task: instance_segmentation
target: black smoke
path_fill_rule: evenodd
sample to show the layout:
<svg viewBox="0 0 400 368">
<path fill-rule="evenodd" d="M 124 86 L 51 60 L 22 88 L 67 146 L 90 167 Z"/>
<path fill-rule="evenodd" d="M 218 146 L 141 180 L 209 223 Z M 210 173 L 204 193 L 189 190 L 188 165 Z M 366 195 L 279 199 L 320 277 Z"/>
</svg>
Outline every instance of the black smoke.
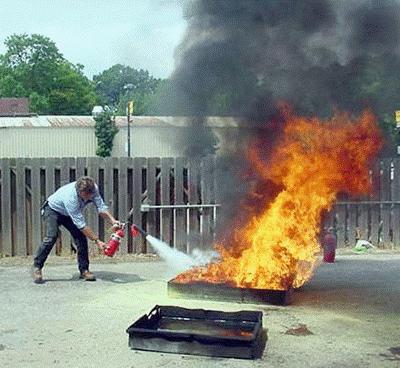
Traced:
<svg viewBox="0 0 400 368">
<path fill-rule="evenodd" d="M 263 126 L 263 142 L 266 151 L 271 150 L 276 132 L 274 123 L 280 117 L 276 106 L 281 100 L 289 103 L 297 113 L 327 118 L 337 109 L 357 114 L 366 107 L 372 108 L 381 121 L 388 120 L 400 106 L 400 60 L 399 56 L 400 26 L 400 2 L 392 0 L 193 0 L 185 3 L 184 13 L 188 26 L 185 37 L 176 51 L 176 67 L 170 79 L 161 109 L 164 114 L 197 117 L 182 139 L 182 144 L 188 156 L 198 156 L 215 152 L 217 145 L 215 137 L 204 122 L 206 117 L 212 115 L 225 115 L 237 117 L 243 127 Z M 246 164 L 243 158 L 243 149 L 248 141 L 248 134 L 244 134 L 245 140 L 235 143 L 237 148 L 235 157 L 225 157 L 223 177 L 231 177 L 233 182 L 230 186 L 236 196 L 246 191 L 241 174 Z M 226 201 L 233 196 L 227 192 Z"/>
<path fill-rule="evenodd" d="M 399 1 L 387 0 L 194 0 L 185 2 L 184 14 L 188 24 L 186 35 L 176 51 L 176 67 L 167 85 L 165 97 L 158 107 L 159 113 L 169 115 L 197 116 L 197 121 L 192 125 L 201 133 L 196 145 L 195 154 L 204 143 L 206 153 L 215 148 L 211 135 L 204 131 L 202 117 L 213 115 L 225 115 L 243 117 L 246 124 L 265 123 L 275 114 L 277 102 L 283 100 L 291 104 L 298 113 L 329 117 L 336 108 L 357 113 L 367 106 L 372 108 L 380 117 L 397 109 L 397 103 L 400 79 L 399 75 L 400 8 Z M 185 145 L 191 140 L 184 138 Z M 188 155 L 192 151 L 188 145 Z"/>
</svg>

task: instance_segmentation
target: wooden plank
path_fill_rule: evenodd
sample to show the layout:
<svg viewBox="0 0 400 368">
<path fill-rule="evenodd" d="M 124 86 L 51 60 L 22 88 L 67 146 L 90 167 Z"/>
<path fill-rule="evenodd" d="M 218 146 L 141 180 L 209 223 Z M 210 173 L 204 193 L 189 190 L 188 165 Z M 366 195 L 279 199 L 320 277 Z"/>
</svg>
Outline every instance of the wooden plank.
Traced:
<svg viewBox="0 0 400 368">
<path fill-rule="evenodd" d="M 129 211 L 128 206 L 128 157 L 120 157 L 119 160 L 119 168 L 118 191 L 118 199 L 119 217 L 120 221 L 125 222 Z M 127 238 L 121 242 L 119 252 L 122 254 L 126 254 L 128 251 L 128 245 Z"/>
<path fill-rule="evenodd" d="M 0 159 L 0 166 L 2 175 L 1 192 L 1 220 L 2 252 L 2 256 L 12 256 L 12 240 L 11 207 L 11 191 L 10 168 L 10 159 Z"/>
<path fill-rule="evenodd" d="M 186 222 L 185 209 L 175 209 L 174 212 L 175 235 L 174 236 L 175 241 L 173 246 L 180 251 L 187 252 Z M 174 167 L 174 189 L 175 205 L 180 205 L 184 204 L 183 197 L 184 192 L 183 173 L 183 169 L 186 162 L 186 158 L 175 158 Z"/>
<path fill-rule="evenodd" d="M 53 158 L 49 158 L 45 160 L 46 178 L 46 198 L 47 198 L 52 194 L 55 192 L 55 162 Z"/>
<path fill-rule="evenodd" d="M 365 205 L 362 204 L 358 205 L 358 227 L 360 239 L 367 240 L 369 239 L 368 218 L 369 220 L 369 205 Z"/>
<path fill-rule="evenodd" d="M 70 169 L 75 166 L 75 158 L 63 157 L 65 158 L 61 158 L 60 181 L 60 186 L 64 186 L 70 182 Z M 61 255 L 67 255 L 71 254 L 71 249 L 72 239 L 68 231 L 63 227 L 61 227 Z"/>
<path fill-rule="evenodd" d="M 55 162 L 53 158 L 46 158 L 45 161 L 45 197 L 47 198 L 52 194 L 55 192 Z M 55 256 L 56 252 L 56 246 L 54 246 L 50 254 Z"/>
<path fill-rule="evenodd" d="M 103 197 L 105 203 L 108 207 L 110 212 L 116 217 L 117 217 L 116 211 L 119 203 L 115 203 L 114 198 L 114 160 L 112 157 L 106 157 L 104 163 L 104 187 L 103 191 L 104 199 Z M 108 224 L 104 222 L 104 226 L 103 230 L 104 236 L 104 241 L 108 241 L 111 231 Z M 115 192 L 119 189 L 116 187 Z"/>
<path fill-rule="evenodd" d="M 218 156 L 215 156 L 215 168 L 213 178 L 215 197 L 215 204 L 218 204 L 222 206 L 224 199 L 224 182 L 222 178 L 226 178 L 226 162 L 225 158 L 222 158 Z M 214 237 L 213 239 L 215 244 L 217 238 L 217 234 L 221 225 L 222 225 L 221 220 L 221 216 L 219 216 L 221 212 L 221 207 L 216 207 L 213 211 L 215 215 L 214 222 Z M 333 220 L 333 212 L 332 214 L 332 222 Z"/>
<path fill-rule="evenodd" d="M 113 185 L 113 177 L 114 173 L 113 158 L 109 157 L 105 159 L 104 181 L 104 199 L 105 203 L 109 208 L 110 212 L 115 215 L 115 210 L 114 206 L 113 195 L 114 190 Z"/>
<path fill-rule="evenodd" d="M 60 179 L 60 186 L 64 186 L 70 182 L 70 169 L 74 166 L 75 162 L 76 161 L 72 158 L 66 157 L 62 158 L 61 159 Z"/>
<path fill-rule="evenodd" d="M 27 255 L 32 255 L 32 248 L 33 244 L 32 237 L 32 185 L 31 187 L 32 180 L 31 176 L 32 170 L 32 158 L 26 158 L 25 160 L 27 173 L 29 173 L 26 178 L 27 197 L 26 198 L 26 216 L 27 250 Z"/>
<path fill-rule="evenodd" d="M 14 247 L 14 251 L 16 255 L 22 256 L 28 254 L 27 250 L 26 213 L 26 187 L 25 164 L 25 160 L 22 158 L 18 158 L 16 161 L 16 216 L 16 221 L 15 225 L 16 229 L 16 241 Z"/>
<path fill-rule="evenodd" d="M 142 226 L 142 214 L 141 210 L 142 198 L 142 169 L 146 163 L 146 158 L 136 157 L 134 160 L 133 174 L 132 178 L 133 182 L 132 186 L 133 190 L 133 202 L 134 204 L 132 214 L 132 222 L 137 225 Z M 143 253 L 145 250 L 145 246 L 143 238 L 140 236 L 138 236 L 133 239 L 133 253 Z"/>
<path fill-rule="evenodd" d="M 146 183 L 147 199 L 146 203 L 149 205 L 157 205 L 156 200 L 156 169 L 160 164 L 160 158 L 148 158 L 146 168 Z M 147 232 L 151 235 L 155 237 L 159 237 L 159 234 L 157 234 L 156 213 L 157 209 L 150 209 L 146 214 L 146 226 Z M 147 247 L 147 253 L 153 253 L 154 251 L 151 247 Z"/>
<path fill-rule="evenodd" d="M 77 157 L 76 160 L 76 180 L 80 177 L 85 175 L 87 163 L 87 161 L 86 157 Z"/>
<path fill-rule="evenodd" d="M 61 158 L 57 157 L 51 159 L 54 161 L 54 192 L 60 188 L 61 184 L 60 172 L 61 162 Z M 56 243 L 54 248 L 56 256 L 57 255 L 61 255 L 62 251 L 62 229 L 60 226 L 58 233 L 58 235 Z"/>
<path fill-rule="evenodd" d="M 214 155 L 210 157 L 210 163 L 212 168 L 211 172 L 210 193 L 210 204 L 216 204 L 216 189 L 217 185 L 216 180 L 216 156 Z M 214 244 L 216 239 L 217 213 L 216 208 L 210 208 L 211 214 L 211 225 L 210 229 L 211 233 L 211 239 L 210 239 L 212 244 Z M 212 247 L 211 243 L 210 247 Z"/>
<path fill-rule="evenodd" d="M 381 223 L 380 217 L 381 213 L 379 203 L 378 205 L 374 204 L 375 205 L 371 205 L 371 210 L 370 208 L 371 214 L 371 229 L 370 234 L 369 241 L 376 246 L 380 244 L 380 221 Z"/>
<path fill-rule="evenodd" d="M 371 204 L 370 207 L 370 222 L 371 220 L 369 241 L 376 246 L 378 246 L 380 241 L 379 236 L 380 238 L 380 220 L 381 222 L 380 205 L 378 204 Z M 380 179 L 381 175 L 380 162 L 376 162 L 373 167 L 371 171 L 371 179 L 373 191 L 370 197 L 372 201 L 380 201 L 380 194 L 381 190 L 380 189 L 381 181 Z"/>
<path fill-rule="evenodd" d="M 392 193 L 392 201 L 400 201 L 400 158 L 393 158 L 393 170 Z M 396 247 L 400 246 L 400 204 L 395 204 L 392 210 L 392 223 L 393 239 L 393 243 Z"/>
<path fill-rule="evenodd" d="M 212 193 L 213 189 L 212 182 L 213 178 L 212 174 L 213 170 L 212 162 L 209 156 L 202 160 L 201 171 L 201 196 L 202 204 L 211 204 L 212 200 Z M 204 249 L 210 249 L 212 244 L 212 208 L 203 208 L 201 218 L 201 227 L 202 245 Z"/>
<path fill-rule="evenodd" d="M 98 181 L 97 183 L 99 187 L 99 191 L 101 196 L 102 197 L 104 202 L 104 195 L 105 191 L 104 184 L 105 162 L 105 158 L 99 156 L 98 161 L 99 159 L 98 176 Z M 98 234 L 99 238 L 103 240 L 105 237 L 105 233 L 106 221 L 102 217 L 98 216 L 97 221 L 98 219 Z"/>
<path fill-rule="evenodd" d="M 199 196 L 200 164 L 198 160 L 191 160 L 188 165 L 188 198 L 189 204 L 194 205 L 198 205 L 200 200 Z M 188 253 L 190 253 L 196 248 L 200 248 L 200 211 L 197 207 L 189 210 L 188 229 L 189 229 L 188 240 Z"/>
<path fill-rule="evenodd" d="M 42 236 L 41 233 L 41 218 L 40 209 L 42 204 L 41 189 L 40 171 L 41 167 L 41 159 L 37 158 L 33 158 L 31 164 L 31 173 L 32 209 L 32 251 L 34 255 L 37 249 L 40 245 Z"/>
<path fill-rule="evenodd" d="M 381 201 L 391 201 L 391 159 L 384 159 L 381 163 L 381 175 L 380 179 L 381 181 L 380 190 L 381 188 L 380 197 Z M 384 247 L 390 245 L 391 239 L 390 234 L 391 206 L 387 204 L 381 204 L 381 239 Z"/>
<path fill-rule="evenodd" d="M 171 205 L 170 189 L 171 191 L 170 184 L 171 169 L 173 166 L 174 162 L 172 158 L 161 158 L 161 188 L 160 199 L 161 205 Z M 161 232 L 160 237 L 163 241 L 172 246 L 173 244 L 173 210 L 169 209 L 161 209 L 161 223 L 160 230 Z"/>
<path fill-rule="evenodd" d="M 87 222 L 89 227 L 93 230 L 96 235 L 98 235 L 99 231 L 99 217 L 97 211 L 93 203 L 93 205 L 87 205 L 91 207 L 87 209 Z M 87 159 L 87 172 L 88 176 L 92 177 L 97 185 L 98 185 L 99 177 L 99 171 L 100 161 L 98 157 L 91 157 Z"/>
<path fill-rule="evenodd" d="M 358 212 L 357 205 L 355 204 L 347 204 L 348 219 L 347 240 L 348 244 L 350 247 L 354 247 L 356 243 L 357 233 L 357 222 Z"/>
<path fill-rule="evenodd" d="M 134 159 L 131 157 L 129 157 L 127 163 L 127 171 L 128 169 L 127 176 L 127 213 L 124 217 L 122 221 L 128 221 L 129 226 L 131 224 L 131 220 L 128 216 L 130 211 L 136 204 L 133 203 L 133 179 Z M 126 240 L 127 246 L 127 250 L 128 254 L 133 252 L 133 238 L 130 231 L 127 231 L 127 236 Z"/>
<path fill-rule="evenodd" d="M 346 234 L 347 230 L 346 211 L 346 206 L 344 205 L 336 205 L 335 208 L 335 217 L 337 240 L 338 247 L 345 247 L 346 245 Z"/>
</svg>

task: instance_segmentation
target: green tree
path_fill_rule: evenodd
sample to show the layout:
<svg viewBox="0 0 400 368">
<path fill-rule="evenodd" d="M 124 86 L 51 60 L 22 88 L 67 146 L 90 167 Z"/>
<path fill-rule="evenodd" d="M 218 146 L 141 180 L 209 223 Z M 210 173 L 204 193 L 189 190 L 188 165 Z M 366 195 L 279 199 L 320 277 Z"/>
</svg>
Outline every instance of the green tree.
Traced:
<svg viewBox="0 0 400 368">
<path fill-rule="evenodd" d="M 111 112 L 105 111 L 95 117 L 95 134 L 97 138 L 98 142 L 98 147 L 95 154 L 101 157 L 106 157 L 111 156 L 113 145 L 114 136 L 118 133 L 118 129 L 115 124 L 114 117 Z"/>
<path fill-rule="evenodd" d="M 93 78 L 97 92 L 101 99 L 102 103 L 116 109 L 117 114 L 124 115 L 126 111 L 127 102 L 131 100 L 135 100 L 135 115 L 143 115 L 148 114 L 150 106 L 150 102 L 162 80 L 153 77 L 146 71 L 141 69 L 137 70 L 131 67 L 119 64 L 116 64 Z"/>
<path fill-rule="evenodd" d="M 82 73 L 83 66 L 72 64 L 64 58 L 53 41 L 44 36 L 36 34 L 30 35 L 10 35 L 5 42 L 6 50 L 5 54 L 0 56 L 0 97 L 28 97 L 32 100 L 30 105 L 31 111 L 42 114 L 89 114 L 98 99 L 96 95 L 93 83 Z"/>
</svg>

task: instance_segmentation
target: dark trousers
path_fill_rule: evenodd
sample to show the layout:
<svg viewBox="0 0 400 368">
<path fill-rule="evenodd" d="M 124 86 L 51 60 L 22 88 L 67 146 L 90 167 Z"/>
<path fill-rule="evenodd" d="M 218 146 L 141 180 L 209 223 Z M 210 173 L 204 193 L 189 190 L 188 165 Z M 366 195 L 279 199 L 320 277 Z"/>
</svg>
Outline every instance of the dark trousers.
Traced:
<svg viewBox="0 0 400 368">
<path fill-rule="evenodd" d="M 81 272 L 89 269 L 88 244 L 86 236 L 80 231 L 72 221 L 70 217 L 62 215 L 49 207 L 49 205 L 45 205 L 43 215 L 43 220 L 45 224 L 45 235 L 39 248 L 38 249 L 34 258 L 34 266 L 38 268 L 42 268 L 56 241 L 58 236 L 58 230 L 61 225 L 65 227 L 70 233 L 77 248 L 77 255 L 78 267 Z"/>
</svg>

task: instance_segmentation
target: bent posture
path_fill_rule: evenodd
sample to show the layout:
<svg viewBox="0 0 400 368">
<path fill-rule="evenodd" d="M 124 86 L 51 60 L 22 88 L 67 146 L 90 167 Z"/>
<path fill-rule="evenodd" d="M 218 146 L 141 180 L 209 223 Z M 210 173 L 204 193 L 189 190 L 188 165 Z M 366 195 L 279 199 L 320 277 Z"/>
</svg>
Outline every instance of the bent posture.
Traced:
<svg viewBox="0 0 400 368">
<path fill-rule="evenodd" d="M 70 233 L 73 239 L 77 249 L 77 260 L 81 278 L 88 281 L 96 281 L 95 277 L 89 270 L 88 244 L 87 239 L 88 238 L 102 248 L 106 246 L 86 223 L 82 212 L 85 206 L 90 203 L 94 203 L 100 216 L 111 223 L 114 226 L 120 223 L 112 216 L 99 193 L 98 187 L 92 178 L 87 176 L 83 176 L 76 181 L 65 185 L 61 187 L 47 199 L 42 209 L 42 213 L 45 226 L 45 236 L 34 258 L 34 283 L 43 283 L 42 268 L 57 239 L 60 225 L 64 226 Z"/>
</svg>

